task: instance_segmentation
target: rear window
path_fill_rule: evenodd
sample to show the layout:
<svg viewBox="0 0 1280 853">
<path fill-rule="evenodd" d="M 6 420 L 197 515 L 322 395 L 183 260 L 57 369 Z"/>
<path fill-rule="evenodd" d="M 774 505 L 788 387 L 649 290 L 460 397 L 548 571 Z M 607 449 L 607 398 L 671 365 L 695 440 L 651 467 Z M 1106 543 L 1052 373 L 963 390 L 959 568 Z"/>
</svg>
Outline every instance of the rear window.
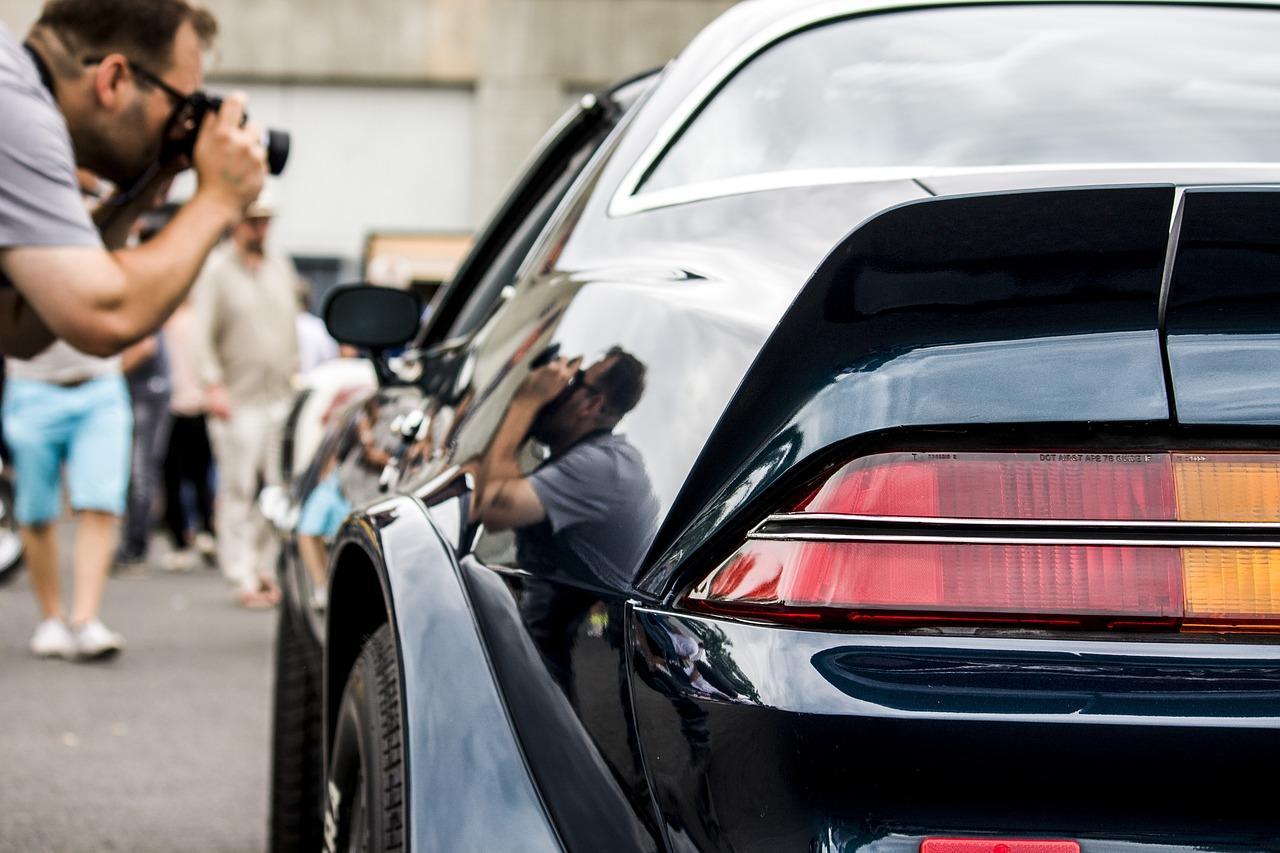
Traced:
<svg viewBox="0 0 1280 853">
<path fill-rule="evenodd" d="M 952 8 L 883 14 L 839 21 L 795 34 L 762 52 L 732 76 L 686 127 L 641 184 L 639 194 L 738 178 L 829 170 L 880 170 L 898 167 L 961 168 L 1054 164 L 1141 163 L 1275 163 L 1280 142 L 1280 12 L 1211 7 L 1032 5 Z"/>
</svg>

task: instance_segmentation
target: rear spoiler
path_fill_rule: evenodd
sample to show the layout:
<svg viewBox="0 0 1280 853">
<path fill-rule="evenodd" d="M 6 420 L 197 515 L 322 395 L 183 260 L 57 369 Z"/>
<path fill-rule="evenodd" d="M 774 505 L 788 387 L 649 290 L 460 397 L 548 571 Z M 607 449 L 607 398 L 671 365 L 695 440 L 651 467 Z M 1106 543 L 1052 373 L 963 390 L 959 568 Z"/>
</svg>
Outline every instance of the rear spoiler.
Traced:
<svg viewBox="0 0 1280 853">
<path fill-rule="evenodd" d="M 639 587 L 654 595 L 668 594 L 685 559 L 710 541 L 742 532 L 763 496 L 807 466 L 811 469 L 832 445 L 897 427 L 1047 421 L 1166 421 L 1169 415 L 1159 334 L 1161 288 L 1175 198 L 1173 185 L 1138 186 L 1025 191 L 922 199 L 885 210 L 856 228 L 823 260 L 761 350 L 700 455 L 650 553 L 660 556 Z"/>
</svg>

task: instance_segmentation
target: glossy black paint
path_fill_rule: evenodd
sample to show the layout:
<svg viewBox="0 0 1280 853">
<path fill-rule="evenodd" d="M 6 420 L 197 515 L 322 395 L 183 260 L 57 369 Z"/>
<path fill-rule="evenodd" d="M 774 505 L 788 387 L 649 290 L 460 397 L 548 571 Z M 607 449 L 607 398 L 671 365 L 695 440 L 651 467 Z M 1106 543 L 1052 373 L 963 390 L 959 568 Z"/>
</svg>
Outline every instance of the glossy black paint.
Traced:
<svg viewBox="0 0 1280 853">
<path fill-rule="evenodd" d="M 1242 188 L 1192 188 L 1184 192 L 1175 229 L 1177 236 L 1166 314 L 1167 343 L 1177 420 L 1187 424 L 1280 425 L 1280 314 L 1280 188 Z"/>
<path fill-rule="evenodd" d="M 698 850 L 875 850 L 901 836 L 933 835 L 1016 832 L 1081 839 L 1085 851 L 1129 850 L 1144 841 L 1197 838 L 1209 849 L 1264 850 L 1280 844 L 1271 795 L 1256 783 L 1280 757 L 1275 728 L 1280 719 L 1280 646 L 1057 641 L 1040 638 L 857 635 L 798 630 L 701 618 L 635 607 L 630 611 L 636 714 L 655 789 L 672 834 Z"/>
<path fill-rule="evenodd" d="M 656 547 L 673 542 L 643 587 L 653 595 L 670 591 L 678 567 L 746 506 L 819 453 L 844 440 L 896 427 L 1029 422 L 1156 422 L 1168 419 L 1158 325 L 1159 298 L 1174 196 L 1173 187 L 1132 187 L 1019 192 L 931 199 L 895 207 L 857 228 L 830 253 L 774 331 L 710 439 Z M 683 532 L 676 527 L 695 512 L 699 513 Z"/>
<path fill-rule="evenodd" d="M 601 125 L 580 124 L 534 162 L 549 174 L 529 176 L 423 335 L 422 374 L 356 404 L 347 426 L 366 413 L 370 443 L 333 441 L 298 483 L 301 501 L 337 460 L 342 494 L 357 508 L 335 547 L 326 639 L 330 700 L 371 618 L 391 621 L 401 657 L 409 743 L 411 849 L 918 851 L 921 835 L 1000 832 L 1082 838 L 1085 853 L 1178 853 L 1280 849 L 1267 790 L 1251 778 L 1275 768 L 1280 646 L 1221 642 L 1127 642 L 1087 636 L 862 635 L 795 630 L 680 614 L 679 593 L 778 497 L 821 466 L 872 442 L 954 440 L 982 447 L 1013 430 L 1024 444 L 1043 434 L 1067 443 L 1187 441 L 1170 417 L 1160 298 L 1176 184 L 1219 182 L 1215 169 L 1105 172 L 1119 187 L 1003 193 L 1081 181 L 1080 173 L 1035 172 L 776 189 L 611 217 L 607 208 L 624 175 L 679 103 L 745 39 L 806 3 L 738 5 L 700 37 L 625 116 L 606 107 L 594 117 L 618 129 L 602 142 Z M 582 559 L 532 574 L 514 534 L 476 527 L 464 467 L 486 450 L 523 377 L 546 350 L 586 357 L 620 345 L 649 368 L 644 396 L 618 427 L 643 464 L 625 490 L 652 493 L 657 518 L 611 518 L 654 539 L 622 583 Z M 500 300 L 490 285 L 508 283 L 507 263 L 569 176 L 575 181 Z M 370 445 L 391 457 L 387 465 L 370 464 Z M 487 318 L 454 336 L 459 317 Z M 969 189 L 998 194 L 928 199 Z M 304 594 L 309 582 L 297 563 L 290 568 Z M 1203 441 L 1232 440 L 1207 428 Z M 543 462 L 528 452 L 523 471 Z"/>
<path fill-rule="evenodd" d="M 403 496 L 368 507 L 345 527 L 335 546 L 333 590 L 339 593 L 348 582 L 343 573 L 366 571 L 365 563 L 347 550 L 356 548 L 377 572 L 401 663 L 407 762 L 406 797 L 418 810 L 418 819 L 410 820 L 408 836 L 412 850 L 560 850 L 559 841 L 530 777 L 489 664 L 487 651 L 479 636 L 451 549 L 433 526 L 423 505 Z M 326 680 L 326 702 L 332 709 L 343 680 L 332 673 Z M 330 612 L 330 621 L 344 618 L 340 597 Z"/>
<path fill-rule="evenodd" d="M 565 690 L 566 674 L 547 667 L 538 641 L 530 634 L 517 603 L 518 592 L 529 579 L 514 573 L 497 573 L 470 558 L 462 563 L 477 621 L 489 651 L 495 674 L 510 698 L 510 714 L 550 812 L 570 850 L 651 851 L 662 848 L 659 825 L 653 813 L 634 730 L 623 647 L 623 602 L 590 598 L 590 602 L 602 606 L 605 620 L 600 637 L 591 636 L 590 622 L 577 627 L 568 660 L 570 691 Z"/>
</svg>

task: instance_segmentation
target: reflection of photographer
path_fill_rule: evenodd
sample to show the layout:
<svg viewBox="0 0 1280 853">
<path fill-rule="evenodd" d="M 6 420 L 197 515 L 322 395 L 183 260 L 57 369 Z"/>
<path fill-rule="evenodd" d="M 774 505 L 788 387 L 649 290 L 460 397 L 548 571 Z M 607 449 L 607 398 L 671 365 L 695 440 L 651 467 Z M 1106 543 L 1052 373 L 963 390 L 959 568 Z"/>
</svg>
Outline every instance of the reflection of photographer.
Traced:
<svg viewBox="0 0 1280 853">
<path fill-rule="evenodd" d="M 595 363 L 581 370 L 581 359 L 558 358 L 530 372 L 512 399 L 503 421 L 479 467 L 477 516 L 489 530 L 517 529 L 517 551 L 522 567 L 535 573 L 569 573 L 611 587 L 625 587 L 656 526 L 657 502 L 640 454 L 625 438 L 612 432 L 622 417 L 638 403 L 644 391 L 645 366 L 634 357 L 616 346 Z M 551 457 L 528 477 L 519 468 L 518 452 L 529 437 L 547 445 Z"/>
<path fill-rule="evenodd" d="M 217 26 L 211 14 L 182 0 L 50 0 L 24 46 L 0 26 L 0 216 L 0 352 L 28 356 L 40 351 L 56 336 L 91 354 L 108 355 L 155 330 L 182 300 L 212 247 L 260 192 L 266 169 L 262 128 L 243 123 L 244 97 L 233 94 L 216 113 L 208 110 L 196 127 L 202 79 L 202 53 L 212 42 Z M 122 249 L 131 223 L 166 191 L 170 178 L 193 163 L 199 180 L 195 195 L 154 239 L 136 248 Z M 91 221 L 81 202 L 75 171 L 77 163 L 113 181 L 124 192 L 107 201 Z M 197 133 L 191 156 L 177 155 L 163 162 L 164 152 L 179 151 Z"/>
</svg>

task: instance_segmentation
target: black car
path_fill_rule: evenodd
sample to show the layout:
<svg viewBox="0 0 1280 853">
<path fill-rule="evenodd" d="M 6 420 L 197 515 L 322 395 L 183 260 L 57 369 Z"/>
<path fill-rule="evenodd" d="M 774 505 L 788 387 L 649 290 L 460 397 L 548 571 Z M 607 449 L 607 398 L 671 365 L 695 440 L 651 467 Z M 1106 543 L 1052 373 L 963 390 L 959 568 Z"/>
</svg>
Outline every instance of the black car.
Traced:
<svg viewBox="0 0 1280 853">
<path fill-rule="evenodd" d="M 1280 67 L 1280 10 L 1266 5 L 1179 3 L 880 3 L 787 1 L 735 5 L 664 70 L 588 99 L 552 133 L 425 324 L 408 293 L 369 287 L 342 288 L 326 306 L 331 332 L 374 353 L 381 384 L 340 419 L 276 516 L 287 537 L 278 656 L 272 815 L 274 849 L 462 851 L 774 851 L 1132 853 L 1280 850 L 1280 812 L 1270 782 L 1280 764 Z"/>
</svg>

